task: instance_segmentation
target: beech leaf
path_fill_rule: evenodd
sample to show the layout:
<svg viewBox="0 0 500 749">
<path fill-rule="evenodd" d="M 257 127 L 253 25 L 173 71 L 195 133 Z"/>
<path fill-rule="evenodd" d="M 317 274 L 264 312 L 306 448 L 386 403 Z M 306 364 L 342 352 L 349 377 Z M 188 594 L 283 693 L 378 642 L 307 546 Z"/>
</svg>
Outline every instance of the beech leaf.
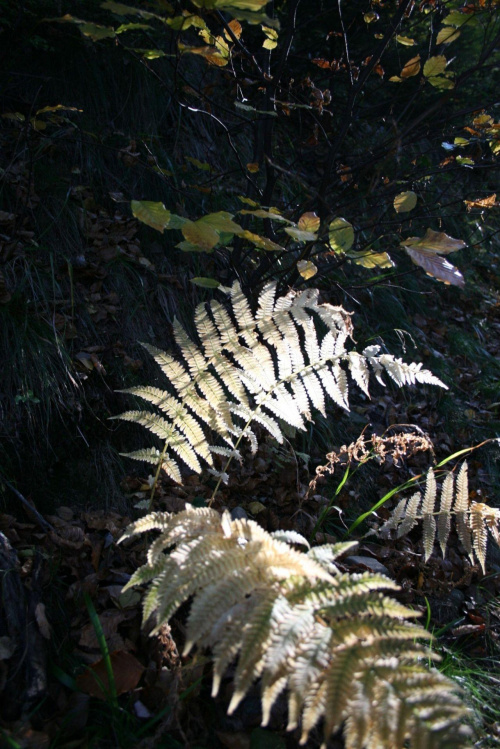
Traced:
<svg viewBox="0 0 500 749">
<path fill-rule="evenodd" d="M 446 70 L 447 62 L 446 57 L 441 55 L 431 57 L 425 62 L 423 70 L 423 75 L 427 78 L 438 76 Z"/>
<path fill-rule="evenodd" d="M 150 201 L 138 201 L 134 200 L 130 202 L 133 216 L 143 223 L 161 232 L 170 226 L 169 225 L 171 214 L 165 207 L 163 203 Z"/>
<path fill-rule="evenodd" d="M 109 656 L 113 672 L 116 694 L 119 695 L 135 689 L 144 671 L 144 666 L 131 654 L 122 650 L 113 652 Z M 77 686 L 82 692 L 103 700 L 108 700 L 110 688 L 106 666 L 104 659 L 100 659 L 77 677 L 76 682 Z"/>
<path fill-rule="evenodd" d="M 344 218 L 336 218 L 329 224 L 328 242 L 331 248 L 335 252 L 346 252 L 350 250 L 354 242 L 354 230 L 352 225 Z"/>
<path fill-rule="evenodd" d="M 316 232 L 319 228 L 320 224 L 320 220 L 316 213 L 312 212 L 305 212 L 299 219 L 298 223 L 298 227 L 301 231 L 312 232 Z"/>
<path fill-rule="evenodd" d="M 424 269 L 427 274 L 446 284 L 464 287 L 465 281 L 463 276 L 458 269 L 443 257 L 430 251 L 406 247 L 406 251 L 414 263 Z"/>
<path fill-rule="evenodd" d="M 401 71 L 400 75 L 402 79 L 404 79 L 415 76 L 419 73 L 421 66 L 421 60 L 420 55 L 416 55 L 416 56 L 407 61 Z"/>
<path fill-rule="evenodd" d="M 418 251 L 425 251 L 432 254 L 438 254 L 445 255 L 459 250 L 464 248 L 467 244 L 462 240 L 456 239 L 443 232 L 437 232 L 427 228 L 424 238 L 415 237 L 411 237 L 404 240 L 400 244 L 407 249 L 411 248 Z"/>
<path fill-rule="evenodd" d="M 394 199 L 394 207 L 397 213 L 401 213 L 408 212 L 414 209 L 417 203 L 417 195 L 412 191 L 406 191 L 398 194 Z"/>
<path fill-rule="evenodd" d="M 188 242 L 201 248 L 208 251 L 213 249 L 219 241 L 219 234 L 209 223 L 205 222 L 202 219 L 197 221 L 187 221 L 182 227 L 182 231 L 183 235 Z"/>
<path fill-rule="evenodd" d="M 301 260 L 297 262 L 297 268 L 301 276 L 306 280 L 312 278 L 317 272 L 317 268 L 315 264 L 308 260 Z"/>
</svg>

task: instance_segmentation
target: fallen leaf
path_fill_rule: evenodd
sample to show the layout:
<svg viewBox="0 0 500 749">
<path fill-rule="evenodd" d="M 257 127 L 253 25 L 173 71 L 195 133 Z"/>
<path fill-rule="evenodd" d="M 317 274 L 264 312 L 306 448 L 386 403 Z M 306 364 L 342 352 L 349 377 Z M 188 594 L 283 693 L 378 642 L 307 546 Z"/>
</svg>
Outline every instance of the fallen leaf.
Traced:
<svg viewBox="0 0 500 749">
<path fill-rule="evenodd" d="M 120 695 L 135 689 L 145 669 L 143 665 L 131 654 L 123 650 L 114 652 L 109 655 L 113 672 L 116 694 Z M 77 686 L 82 692 L 106 701 L 109 697 L 110 685 L 105 660 L 101 659 L 76 678 Z"/>
</svg>

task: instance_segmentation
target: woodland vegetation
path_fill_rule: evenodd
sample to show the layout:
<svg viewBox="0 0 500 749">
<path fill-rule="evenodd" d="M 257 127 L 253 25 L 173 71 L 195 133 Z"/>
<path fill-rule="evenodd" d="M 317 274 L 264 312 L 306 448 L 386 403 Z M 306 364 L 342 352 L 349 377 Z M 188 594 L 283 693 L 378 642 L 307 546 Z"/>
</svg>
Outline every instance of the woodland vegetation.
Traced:
<svg viewBox="0 0 500 749">
<path fill-rule="evenodd" d="M 176 0 L 0 0 L 0 743 L 12 749 L 101 747 L 271 749 L 300 746 L 354 749 L 500 746 L 500 417 L 500 227 L 497 194 L 500 147 L 500 7 L 497 0 L 317 0 Z"/>
</svg>

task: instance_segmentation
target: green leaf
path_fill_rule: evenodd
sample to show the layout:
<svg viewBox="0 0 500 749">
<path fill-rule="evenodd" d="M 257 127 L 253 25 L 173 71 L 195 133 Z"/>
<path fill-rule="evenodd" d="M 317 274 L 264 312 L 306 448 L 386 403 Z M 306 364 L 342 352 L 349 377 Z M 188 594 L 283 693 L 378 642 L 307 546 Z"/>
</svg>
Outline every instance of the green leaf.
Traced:
<svg viewBox="0 0 500 749">
<path fill-rule="evenodd" d="M 212 250 L 217 244 L 219 240 L 219 233 L 207 223 L 202 220 L 196 221 L 188 221 L 184 223 L 181 229 L 186 240 L 190 243 L 206 251 Z"/>
<path fill-rule="evenodd" d="M 156 18 L 155 14 L 147 11 L 110 0 L 107 0 L 101 4 L 101 8 L 108 10 L 118 15 L 124 16 L 129 15 L 135 15 L 144 18 Z"/>
<path fill-rule="evenodd" d="M 370 252 L 352 252 L 352 251 L 346 254 L 354 263 L 368 269 L 379 268 L 385 269 L 394 267 L 394 263 L 387 252 L 378 253 Z"/>
<path fill-rule="evenodd" d="M 335 252 L 346 252 L 351 249 L 354 242 L 354 230 L 352 225 L 346 220 L 340 217 L 333 220 L 329 225 L 328 238 L 328 242 L 331 248 Z"/>
<path fill-rule="evenodd" d="M 128 23 L 120 25 L 116 30 L 115 33 L 120 34 L 130 30 L 152 29 L 151 25 L 141 23 Z"/>
<path fill-rule="evenodd" d="M 423 70 L 423 75 L 427 78 L 438 76 L 446 70 L 447 62 L 446 57 L 441 55 L 431 57 L 425 62 Z"/>
<path fill-rule="evenodd" d="M 453 27 L 443 27 L 439 32 L 436 39 L 436 44 L 449 44 L 456 40 L 460 36 L 461 32 Z"/>
<path fill-rule="evenodd" d="M 304 242 L 309 241 L 313 241 L 317 239 L 317 234 L 309 231 L 303 231 L 297 228 L 293 227 L 286 227 L 285 232 L 289 234 L 291 237 L 297 241 Z"/>
<path fill-rule="evenodd" d="M 399 35 L 396 35 L 396 41 L 404 46 L 414 46 L 416 43 L 414 39 L 412 38 L 407 37 Z"/>
<path fill-rule="evenodd" d="M 417 203 L 417 195 L 412 191 L 406 191 L 397 195 L 394 199 L 393 205 L 397 213 L 401 213 L 408 212 L 414 209 Z"/>
<path fill-rule="evenodd" d="M 171 214 L 165 207 L 163 203 L 159 202 L 145 201 L 138 201 L 134 200 L 130 202 L 133 215 L 143 223 L 161 232 L 168 228 L 174 228 L 169 226 Z"/>
<path fill-rule="evenodd" d="M 453 89 L 455 85 L 454 82 L 447 77 L 441 76 L 436 76 L 428 78 L 429 83 L 440 90 L 444 90 Z"/>
<path fill-rule="evenodd" d="M 474 14 L 463 13 L 459 10 L 454 10 L 449 13 L 443 20 L 443 25 L 453 26 L 458 28 L 466 23 L 469 25 L 477 25 L 477 20 Z"/>
<path fill-rule="evenodd" d="M 115 32 L 113 28 L 109 27 L 100 26 L 95 24 L 89 23 L 82 23 L 78 25 L 82 34 L 92 39 L 92 41 L 99 41 L 103 39 L 115 37 Z"/>
<path fill-rule="evenodd" d="M 233 219 L 233 214 L 225 211 L 219 211 L 219 212 L 208 214 L 199 219 L 197 223 L 204 223 L 211 227 L 218 232 L 225 232 L 233 234 L 243 231 L 242 227 L 231 219 Z"/>
<path fill-rule="evenodd" d="M 219 288 L 220 282 L 215 279 L 207 277 L 196 277 L 191 279 L 190 278 L 191 284 L 192 283 L 203 288 L 207 288 L 212 289 Z"/>
</svg>

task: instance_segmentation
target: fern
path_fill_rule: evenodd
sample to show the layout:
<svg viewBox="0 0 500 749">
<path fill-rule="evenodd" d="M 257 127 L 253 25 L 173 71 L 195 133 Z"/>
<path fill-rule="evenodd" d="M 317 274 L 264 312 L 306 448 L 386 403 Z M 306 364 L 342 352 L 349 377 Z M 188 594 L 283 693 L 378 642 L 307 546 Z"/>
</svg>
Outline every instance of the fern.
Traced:
<svg viewBox="0 0 500 749">
<path fill-rule="evenodd" d="M 151 582 L 144 606 L 144 619 L 154 614 L 156 633 L 183 603 L 192 598 L 187 624 L 185 655 L 195 646 L 210 647 L 214 659 L 213 696 L 217 694 L 226 669 L 236 661 L 230 713 L 235 711 L 256 678 L 261 680 L 263 726 L 268 723 L 273 705 L 285 688 L 288 693 L 288 730 L 302 723 L 301 745 L 306 743 L 313 728 L 322 720 L 325 746 L 330 736 L 342 726 L 346 749 L 403 747 L 408 740 L 413 747 L 457 747 L 466 745 L 469 730 L 461 724 L 466 713 L 453 684 L 435 670 L 423 667 L 426 660 L 434 657 L 421 641 L 430 635 L 411 621 L 416 614 L 380 591 L 398 587 L 384 575 L 339 573 L 335 559 L 354 544 L 325 545 L 300 553 L 280 539 L 281 532 L 272 536 L 251 520 L 231 520 L 229 514 L 190 507 L 179 514 L 153 513 L 131 525 L 121 540 L 154 529 L 161 533 L 150 549 L 146 564 L 137 570 L 126 587 Z M 294 534 L 282 537 L 307 547 L 305 539 Z"/>
<path fill-rule="evenodd" d="M 390 517 L 380 530 L 382 536 L 388 536 L 394 529 L 397 539 L 405 536 L 420 520 L 423 524 L 424 561 L 428 560 L 432 553 L 437 529 L 437 538 L 444 558 L 454 518 L 457 534 L 469 557 L 472 565 L 476 557 L 484 573 L 489 530 L 498 546 L 500 546 L 500 510 L 483 503 L 469 502 L 467 463 L 464 462 L 458 474 L 454 485 L 453 473 L 447 474 L 442 484 L 439 507 L 437 507 L 438 492 L 434 472 L 432 468 L 427 472 L 426 485 L 424 497 L 418 492 L 408 499 L 401 499 Z"/>
<path fill-rule="evenodd" d="M 258 442 L 251 426 L 254 421 L 282 443 L 285 425 L 303 430 L 314 408 L 325 414 L 325 403 L 328 398 L 344 409 L 349 409 L 347 372 L 367 396 L 370 368 L 381 383 L 384 370 L 399 386 L 421 382 L 447 387 L 420 364 L 408 364 L 387 354 L 380 354 L 380 346 L 369 346 L 361 354 L 345 349 L 352 332 L 351 316 L 342 308 L 319 302 L 317 290 L 292 291 L 277 298 L 275 283 L 266 284 L 259 297 L 257 310 L 254 314 L 237 281 L 228 291 L 232 314 L 215 299 L 208 307 L 202 304 L 196 308 L 195 322 L 200 344 L 193 343 L 178 321 L 174 321 L 174 334 L 181 356 L 179 360 L 148 344 L 143 344 L 156 361 L 170 384 L 172 392 L 153 387 L 137 387 L 122 391 L 137 396 L 156 408 L 156 412 L 136 410 L 114 417 L 140 424 L 158 437 L 165 444 L 162 452 L 152 449 L 127 453 L 127 457 L 159 464 L 174 481 L 180 482 L 179 459 L 193 471 L 200 472 L 204 463 L 213 469 L 212 449 L 205 434 L 207 426 L 222 439 L 231 453 L 236 455 L 241 439 L 247 438 L 254 452 Z M 318 335 L 319 324 L 324 332 Z"/>
</svg>

